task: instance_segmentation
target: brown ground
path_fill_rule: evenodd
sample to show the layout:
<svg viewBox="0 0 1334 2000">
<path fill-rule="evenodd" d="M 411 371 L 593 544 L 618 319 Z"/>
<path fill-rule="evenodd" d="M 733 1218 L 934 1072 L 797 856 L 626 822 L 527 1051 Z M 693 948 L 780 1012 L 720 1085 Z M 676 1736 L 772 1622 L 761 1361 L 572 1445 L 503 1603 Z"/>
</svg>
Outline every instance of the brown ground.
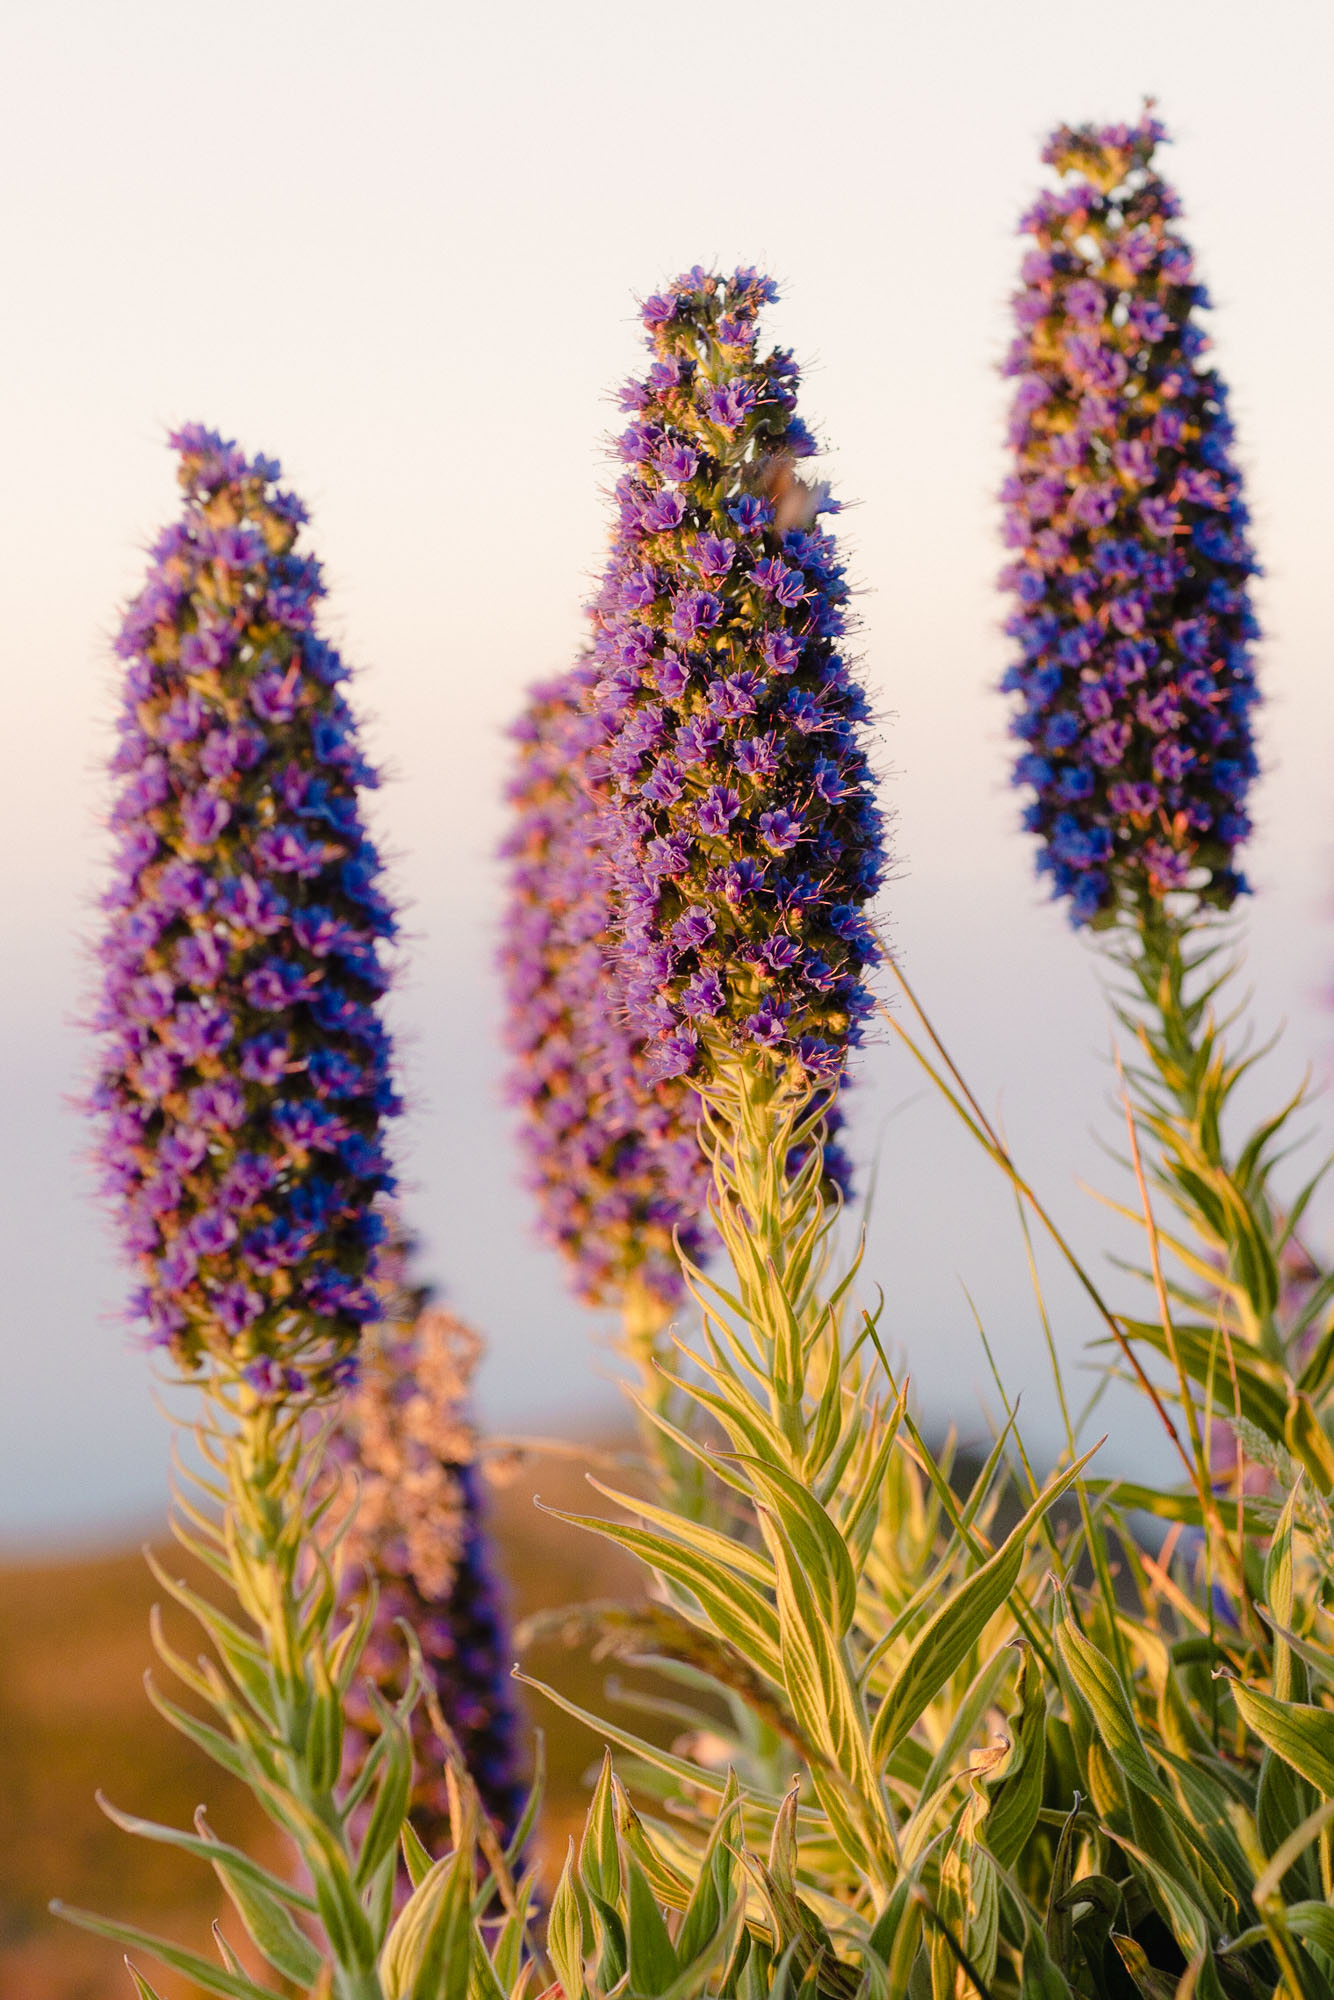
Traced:
<svg viewBox="0 0 1334 2000">
<path fill-rule="evenodd" d="M 246 1794 L 155 1716 L 141 1682 L 153 1658 L 147 1628 L 149 1606 L 161 1596 L 137 1551 L 44 1563 L 0 1565 L 0 2000 L 125 2000 L 133 1992 L 118 1949 L 53 1920 L 45 1909 L 50 1896 L 145 1926 L 211 1956 L 208 1926 L 221 1914 L 216 1882 L 201 1863 L 121 1833 L 96 1809 L 97 1788 L 125 1810 L 188 1828 L 195 1806 L 206 1801 L 215 1830 L 245 1846 L 264 1842 L 266 1829 Z M 589 1512 L 609 1512 L 584 1484 L 579 1462 L 530 1459 L 512 1482 L 491 1495 L 491 1525 L 515 1616 L 589 1597 L 634 1595 L 638 1574 L 605 1543 L 537 1512 L 531 1497 Z M 600 1748 L 592 1736 L 533 1704 L 529 1715 L 546 1729 L 550 1777 L 543 1849 L 560 1849 L 581 1800 L 584 1774 Z M 524 1663 L 537 1677 L 557 1682 L 585 1706 L 598 1707 L 603 1671 L 550 1646 L 535 1650 Z M 194 1988 L 144 1958 L 143 1969 L 171 2000 L 196 2000 Z M 199 1649 L 182 1617 L 170 1629 L 192 1656 Z M 180 1552 L 172 1552 L 170 1568 L 185 1571 Z"/>
</svg>

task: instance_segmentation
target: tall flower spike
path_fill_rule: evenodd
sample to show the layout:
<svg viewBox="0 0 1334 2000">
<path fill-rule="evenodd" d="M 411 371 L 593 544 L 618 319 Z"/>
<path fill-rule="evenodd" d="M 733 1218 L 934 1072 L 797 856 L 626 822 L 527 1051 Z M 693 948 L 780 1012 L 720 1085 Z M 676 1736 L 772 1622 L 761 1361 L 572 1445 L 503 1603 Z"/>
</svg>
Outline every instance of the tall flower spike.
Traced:
<svg viewBox="0 0 1334 2000">
<path fill-rule="evenodd" d="M 383 1123 L 399 1109 L 389 1074 L 389 1043 L 376 1006 L 388 982 L 377 948 L 394 930 L 359 807 L 359 791 L 377 781 L 360 754 L 338 654 L 314 629 L 321 568 L 294 548 L 305 509 L 275 484 L 281 469 L 194 425 L 174 435 L 185 512 L 157 541 L 147 582 L 128 610 L 115 648 L 127 665 L 115 771 L 117 870 L 108 895 L 99 1028 L 106 1039 L 94 1104 L 104 1114 L 100 1153 L 106 1191 L 119 1200 L 126 1246 L 145 1279 L 135 1301 L 155 1341 L 191 1370 L 210 1356 L 260 1390 L 320 1390 L 346 1375 L 362 1325 L 378 1308 L 366 1274 L 383 1226 L 372 1202 L 392 1185 L 382 1146 Z"/>
<path fill-rule="evenodd" d="M 340 1406 L 330 1454 L 350 1475 L 360 1499 L 342 1547 L 344 1592 L 350 1602 L 369 1582 L 376 1591 L 375 1615 L 358 1682 L 348 1696 L 343 1775 L 351 1783 L 375 1740 L 378 1722 L 366 1679 L 393 1703 L 403 1696 L 409 1663 L 400 1625 L 404 1623 L 418 1636 L 428 1693 L 411 1714 L 414 1772 L 410 1817 L 433 1856 L 451 1845 L 445 1745 L 435 1730 L 435 1710 L 453 1734 L 484 1805 L 506 1840 L 513 1832 L 522 1810 L 507 1624 L 488 1549 L 469 1397 L 482 1342 L 455 1314 L 427 1304 L 425 1292 L 405 1288 L 406 1244 L 393 1243 L 381 1267 L 390 1299 L 380 1323 L 367 1337 L 358 1384 Z"/>
<path fill-rule="evenodd" d="M 661 1077 L 694 1072 L 705 1042 L 748 1053 L 773 1069 L 799 1063 L 813 1080 L 833 1081 L 871 1003 L 862 978 L 874 947 L 862 910 L 884 876 L 883 829 L 862 740 L 868 706 L 840 651 L 848 592 L 833 541 L 818 524 L 834 503 L 795 472 L 816 445 L 795 412 L 797 368 L 787 352 L 757 353 L 757 312 L 776 290 L 750 270 L 723 277 L 695 268 L 642 308 L 653 366 L 621 393 L 631 419 L 618 444 L 626 469 L 616 489 L 617 526 L 594 616 L 597 712 L 608 729 L 621 967 L 628 1007 Z"/>
<path fill-rule="evenodd" d="M 1152 166 L 1164 129 L 1147 114 L 1138 127 L 1058 129 L 1043 153 L 1068 184 L 1040 195 L 1021 223 L 1035 243 L 1025 256 L 1014 310 L 1019 329 L 1005 368 L 1018 379 L 1009 432 L 1017 469 L 1004 486 L 1007 544 L 1017 552 L 1000 579 L 1018 600 L 1007 627 L 1021 654 L 1001 684 L 1022 698 L 1011 729 L 1024 745 L 1013 770 L 1016 785 L 1035 793 L 1024 822 L 1043 842 L 1039 863 L 1076 924 L 1111 922 L 1117 914 L 1189 889 L 1205 904 L 1226 908 L 1247 885 L 1232 863 L 1250 828 L 1244 801 L 1257 769 L 1250 716 L 1258 697 L 1248 647 L 1257 634 L 1246 585 L 1254 573 L 1223 382 L 1201 359 L 1210 344 L 1197 319 L 1208 300 L 1174 220 L 1179 201 Z"/>
<path fill-rule="evenodd" d="M 598 673 L 583 662 L 561 678 L 536 686 L 512 734 L 518 749 L 508 795 L 515 821 L 504 850 L 509 862 L 509 898 L 500 954 L 506 997 L 511 1096 L 520 1108 L 520 1137 L 544 1235 L 567 1259 L 578 1295 L 591 1303 L 660 1312 L 681 1297 L 682 1282 L 673 1233 L 694 1260 L 705 1254 L 706 1237 L 700 1223 L 710 1176 L 695 1133 L 700 1109 L 694 1092 L 679 1078 L 654 1081 L 648 1072 L 644 1039 L 629 1025 L 616 981 L 605 842 L 606 721 L 580 706 Z"/>
</svg>

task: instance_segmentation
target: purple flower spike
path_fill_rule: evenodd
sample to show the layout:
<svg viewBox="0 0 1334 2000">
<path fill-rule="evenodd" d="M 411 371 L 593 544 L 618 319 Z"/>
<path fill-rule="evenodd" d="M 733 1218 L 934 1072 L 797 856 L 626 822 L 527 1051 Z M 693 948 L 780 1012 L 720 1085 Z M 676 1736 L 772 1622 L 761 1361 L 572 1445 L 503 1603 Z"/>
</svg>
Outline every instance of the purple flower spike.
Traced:
<svg viewBox="0 0 1334 2000">
<path fill-rule="evenodd" d="M 365 1282 L 377 1226 L 371 1203 L 392 1185 L 380 1148 L 383 1122 L 398 1109 L 389 1076 L 389 1043 L 376 1009 L 386 979 L 376 953 L 394 926 L 376 882 L 380 864 L 362 826 L 358 790 L 376 780 L 357 752 L 354 718 L 336 684 L 344 675 L 333 649 L 313 634 L 320 566 L 293 548 L 304 510 L 274 487 L 272 461 L 246 462 L 234 445 L 194 425 L 177 434 L 184 517 L 157 545 L 147 583 L 126 613 L 116 649 L 127 665 L 127 687 L 115 760 L 119 871 L 109 896 L 100 1023 L 107 1040 L 94 1100 L 105 1119 L 101 1160 L 123 1203 L 123 1237 L 144 1281 L 136 1304 L 179 1365 L 196 1369 L 210 1353 L 249 1380 L 325 1389 L 376 1307 Z"/>
<path fill-rule="evenodd" d="M 720 1043 L 774 1066 L 804 1065 L 823 1082 L 835 1080 L 866 1009 L 864 977 L 875 947 L 867 927 L 834 925 L 835 909 L 863 907 L 879 887 L 885 868 L 883 825 L 864 745 L 867 701 L 842 652 L 848 591 L 835 545 L 818 520 L 831 506 L 826 489 L 797 478 L 795 464 L 815 447 L 795 413 L 797 371 L 789 355 L 756 347 L 756 318 L 774 287 L 748 270 L 726 277 L 693 270 L 666 290 L 673 309 L 644 316 L 653 366 L 634 400 L 635 422 L 623 443 L 617 521 L 601 592 L 594 606 L 594 711 L 607 735 L 609 850 L 625 1006 L 659 1076 L 696 1074 Z M 624 587 L 647 563 L 658 584 L 647 602 Z M 646 430 L 656 439 L 651 457 L 638 450 Z"/>
<path fill-rule="evenodd" d="M 516 1710 L 510 1673 L 513 1651 L 490 1543 L 469 1393 L 482 1342 L 453 1313 L 425 1304 L 425 1293 L 400 1282 L 407 1248 L 392 1238 L 382 1253 L 376 1290 L 389 1294 L 381 1323 L 367 1335 L 358 1380 L 340 1404 L 330 1455 L 347 1471 L 349 1500 L 359 1488 L 359 1501 L 344 1544 L 341 1577 L 344 1602 L 351 1608 L 372 1584 L 378 1594 L 370 1636 L 350 1695 L 342 1777 L 351 1783 L 380 1731 L 368 1682 L 392 1702 L 401 1700 L 412 1669 L 401 1626 L 415 1631 L 428 1684 L 462 1751 L 487 1812 L 506 1843 L 515 1831 L 523 1803 Z M 427 1702 L 417 1702 L 410 1721 L 413 1758 L 411 1822 L 431 1853 L 444 1852 L 451 1835 L 446 1745 L 437 1738 Z"/>
<path fill-rule="evenodd" d="M 535 689 L 513 734 L 519 750 L 509 796 L 516 822 L 507 844 L 510 890 L 501 956 L 506 992 L 511 1094 L 520 1111 L 520 1135 L 545 1237 L 564 1253 L 579 1295 L 592 1303 L 621 1304 L 632 1283 L 672 1304 L 683 1286 L 672 1231 L 694 1259 L 706 1252 L 701 1225 L 709 1174 L 694 1132 L 700 1110 L 692 1090 L 680 1082 L 653 1079 L 643 1034 L 630 1027 L 614 974 L 604 813 L 609 732 L 606 721 L 580 706 L 599 674 L 584 665 Z M 688 912 L 686 935 L 704 940 L 713 925 L 709 911 Z M 657 788 L 663 798 L 680 789 L 674 777 Z"/>
<path fill-rule="evenodd" d="M 1015 783 L 1036 793 L 1024 823 L 1043 840 L 1038 865 L 1076 924 L 1106 925 L 1122 913 L 1188 890 L 1201 903 L 1226 909 L 1246 886 L 1233 861 L 1250 825 L 1240 804 L 1257 771 L 1251 715 L 1258 698 L 1249 651 L 1257 631 L 1246 586 L 1255 570 L 1224 385 L 1201 358 L 1209 344 L 1198 320 L 1207 295 L 1194 278 L 1190 251 L 1172 223 L 1179 204 L 1152 164 L 1163 129 L 1147 115 L 1138 127 L 1059 129 L 1043 153 L 1068 184 L 1040 195 L 1022 224 L 1038 245 L 1024 259 L 1008 373 L 1017 378 L 1010 432 L 1016 470 L 1003 487 L 1006 543 L 1016 553 L 1000 579 L 1017 600 L 1007 628 L 1020 653 L 1001 685 L 1021 698 L 1011 729 L 1024 746 L 1014 767 Z"/>
</svg>

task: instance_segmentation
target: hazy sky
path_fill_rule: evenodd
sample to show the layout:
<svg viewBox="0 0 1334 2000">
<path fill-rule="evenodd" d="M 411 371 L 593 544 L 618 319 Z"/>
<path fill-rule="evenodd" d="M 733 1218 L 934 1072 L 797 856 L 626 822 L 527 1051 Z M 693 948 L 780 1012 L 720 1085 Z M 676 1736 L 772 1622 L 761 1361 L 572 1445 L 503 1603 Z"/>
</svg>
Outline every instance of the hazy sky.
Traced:
<svg viewBox="0 0 1334 2000">
<path fill-rule="evenodd" d="M 504 729 L 527 682 L 569 659 L 602 540 L 610 388 L 638 363 L 633 299 L 695 261 L 758 262 L 783 286 L 769 329 L 807 363 L 802 410 L 826 441 L 860 602 L 901 873 L 884 900 L 895 939 L 966 1067 L 1082 1244 L 1096 1247 L 1098 1217 L 1074 1178 L 1108 1182 L 1107 1024 L 1094 955 L 1041 899 L 1007 785 L 994 492 L 1003 474 L 1001 382 L 1017 215 L 1040 177 L 1038 146 L 1054 122 L 1133 117 L 1150 91 L 1178 141 L 1167 157 L 1213 297 L 1218 360 L 1232 385 L 1264 579 L 1264 762 L 1248 926 L 1261 1021 L 1291 1021 L 1272 1090 L 1329 1050 L 1323 989 L 1334 975 L 1329 570 L 1333 542 L 1329 107 L 1334 11 L 1322 0 L 1122 0 L 1114 9 L 978 0 L 733 4 L 420 4 L 11 0 L 0 33 L 0 243 L 4 261 L 0 602 L 8 728 L 0 799 L 5 1390 L 0 1402 L 0 1537 L 112 1532 L 160 1507 L 165 1443 L 143 1364 L 112 1315 L 124 1287 L 89 1195 L 80 1122 L 65 1106 L 87 1052 L 77 1020 L 103 849 L 101 768 L 115 688 L 107 635 L 175 498 L 166 428 L 196 418 L 280 458 L 314 513 L 311 541 L 331 580 L 330 629 L 362 669 L 356 695 L 390 782 L 375 809 L 409 916 L 409 952 L 396 1002 L 412 1108 L 400 1155 L 431 1272 L 490 1338 L 483 1410 L 499 1426 L 592 1421 L 614 1407 L 584 1315 L 531 1235 L 498 1096 L 494 946 Z M 886 1041 L 864 1061 L 852 1143 L 881 1166 L 868 1263 L 928 1410 L 976 1431 L 985 1372 L 965 1285 L 1042 1442 L 1052 1434 L 1039 1330 L 1008 1198 Z M 1062 1349 L 1074 1362 L 1095 1328 L 1057 1273 L 1051 1291 Z M 1120 1465 L 1144 1448 L 1138 1416 L 1107 1447 Z"/>
</svg>

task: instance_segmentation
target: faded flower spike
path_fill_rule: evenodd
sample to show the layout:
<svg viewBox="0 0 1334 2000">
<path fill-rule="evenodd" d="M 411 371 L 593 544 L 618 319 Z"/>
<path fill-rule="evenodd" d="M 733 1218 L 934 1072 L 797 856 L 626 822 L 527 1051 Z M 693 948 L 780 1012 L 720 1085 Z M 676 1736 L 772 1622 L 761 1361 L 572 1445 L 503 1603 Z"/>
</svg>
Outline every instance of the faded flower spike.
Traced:
<svg viewBox="0 0 1334 2000">
<path fill-rule="evenodd" d="M 818 524 L 834 503 L 795 474 L 816 445 L 795 412 L 796 365 L 785 351 L 757 352 L 757 314 L 776 290 L 750 270 L 724 278 L 695 268 L 642 308 L 653 365 L 621 393 L 630 420 L 618 443 L 623 462 L 611 554 L 595 606 L 596 711 L 607 730 L 621 976 L 628 1008 L 658 1077 L 693 1073 L 706 1043 L 757 1056 L 773 1070 L 799 1064 L 813 1081 L 834 1080 L 871 1004 L 862 976 L 875 948 L 863 912 L 885 873 L 882 822 L 862 741 L 868 706 L 840 651 L 848 592 L 833 541 Z"/>
<path fill-rule="evenodd" d="M 668 1307 L 682 1295 L 682 1279 L 673 1233 L 693 1260 L 704 1255 L 706 1237 L 699 1220 L 706 1203 L 710 1174 L 695 1133 L 700 1110 L 695 1093 L 678 1078 L 654 1080 L 648 1069 L 644 1036 L 629 1024 L 615 976 L 606 834 L 608 720 L 581 706 L 600 673 L 583 662 L 564 676 L 535 687 L 512 733 L 517 749 L 508 795 L 514 822 L 505 847 L 509 871 L 509 895 L 501 951 L 512 1098 L 520 1109 L 520 1137 L 545 1236 L 567 1258 L 579 1296 L 592 1303 L 633 1309 L 637 1291 Z"/>
<path fill-rule="evenodd" d="M 1006 541 L 1016 554 L 1000 579 L 1018 600 L 1007 626 L 1021 653 L 1001 684 L 1022 699 L 1011 728 L 1024 746 L 1013 769 L 1016 784 L 1035 793 L 1024 822 L 1043 839 L 1039 864 L 1076 924 L 1104 922 L 1182 890 L 1224 909 L 1247 887 L 1232 861 L 1250 829 L 1244 799 L 1257 770 L 1250 715 L 1258 697 L 1248 647 L 1257 634 L 1246 585 L 1255 571 L 1223 384 L 1202 359 L 1210 342 L 1197 321 L 1208 295 L 1194 277 L 1192 254 L 1173 225 L 1179 202 L 1152 165 L 1164 128 L 1147 115 L 1138 127 L 1058 129 L 1042 155 L 1067 180 L 1060 192 L 1043 191 L 1021 223 L 1031 238 L 1014 307 L 1019 330 L 1005 367 L 1018 381 L 1009 433 L 1017 468 L 1004 487 Z"/>
<path fill-rule="evenodd" d="M 106 1039 L 94 1104 L 104 1117 L 100 1156 L 106 1190 L 120 1203 L 125 1244 L 145 1280 L 134 1301 L 155 1342 L 191 1370 L 210 1355 L 263 1391 L 318 1391 L 345 1375 L 362 1324 L 378 1310 L 366 1275 L 383 1226 L 372 1202 L 392 1185 L 382 1146 L 383 1122 L 399 1111 L 378 1004 L 388 979 L 377 948 L 395 929 L 359 808 L 359 791 L 377 781 L 360 754 L 338 654 L 314 629 L 321 568 L 293 549 L 305 509 L 274 484 L 281 469 L 194 425 L 174 434 L 185 512 L 157 541 L 147 582 L 128 610 L 115 646 L 127 668 L 115 771 L 116 874 L 108 894 L 99 1028 Z"/>
<path fill-rule="evenodd" d="M 340 1405 L 330 1450 L 358 1498 L 341 1548 L 344 1599 L 350 1604 L 374 1587 L 374 1616 L 358 1678 L 348 1696 L 343 1776 L 356 1780 L 380 1728 L 368 1682 L 394 1704 L 402 1698 L 410 1670 L 402 1626 L 416 1633 L 427 1691 L 410 1716 L 414 1765 L 410 1818 L 431 1854 L 448 1849 L 449 1811 L 445 1768 L 449 1746 L 437 1732 L 440 1721 L 454 1737 L 489 1814 L 506 1840 L 514 1832 L 523 1804 L 510 1667 L 512 1656 L 501 1594 L 490 1560 L 470 1403 L 473 1376 L 483 1347 L 479 1337 L 451 1312 L 427 1304 L 425 1292 L 404 1287 L 408 1245 L 398 1240 L 383 1254 L 377 1281 L 389 1298 L 381 1322 L 368 1336 L 356 1387 Z"/>
</svg>

